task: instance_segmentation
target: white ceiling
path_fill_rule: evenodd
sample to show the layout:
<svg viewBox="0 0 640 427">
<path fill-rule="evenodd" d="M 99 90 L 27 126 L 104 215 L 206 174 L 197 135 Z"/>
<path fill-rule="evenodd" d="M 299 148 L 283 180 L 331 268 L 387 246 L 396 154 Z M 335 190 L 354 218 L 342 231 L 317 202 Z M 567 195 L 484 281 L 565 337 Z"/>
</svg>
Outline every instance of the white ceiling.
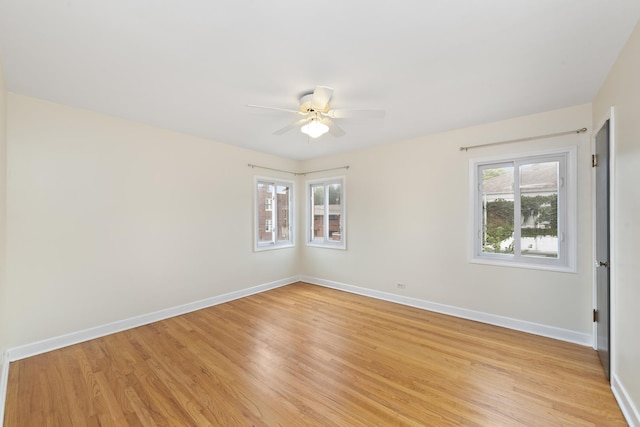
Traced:
<svg viewBox="0 0 640 427">
<path fill-rule="evenodd" d="M 640 0 L 374 0 L 231 0 L 0 0 L 0 51 L 8 90 L 170 129 L 289 158 L 306 159 L 502 119 L 591 102 L 640 16 Z M 247 108 L 247 103 L 296 109 L 299 95 L 312 90 L 317 84 L 335 88 L 332 108 L 370 108 L 387 110 L 385 119 L 343 119 L 337 122 L 348 133 L 339 139 L 328 135 L 310 141 L 297 129 L 278 137 L 271 133 L 299 118 L 291 113 Z"/>
</svg>

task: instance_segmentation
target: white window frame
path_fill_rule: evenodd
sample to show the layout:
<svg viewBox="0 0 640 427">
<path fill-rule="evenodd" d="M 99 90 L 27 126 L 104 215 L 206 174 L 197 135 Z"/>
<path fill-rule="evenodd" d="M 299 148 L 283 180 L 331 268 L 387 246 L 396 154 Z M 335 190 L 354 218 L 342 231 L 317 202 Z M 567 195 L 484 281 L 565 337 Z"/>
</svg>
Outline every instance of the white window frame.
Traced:
<svg viewBox="0 0 640 427">
<path fill-rule="evenodd" d="M 472 159 L 469 162 L 470 226 L 471 230 L 470 249 L 470 262 L 474 263 L 577 273 L 577 241 L 577 150 L 575 146 L 557 149 Z M 541 258 L 521 255 L 518 251 L 519 243 L 517 244 L 515 254 L 486 253 L 482 251 L 482 194 L 480 173 L 482 166 L 493 165 L 503 165 L 507 163 L 512 163 L 516 166 L 523 163 L 533 163 L 546 160 L 556 160 L 561 158 L 565 169 L 561 172 L 561 179 L 558 197 L 558 225 L 559 253 L 557 259 Z M 519 213 L 519 190 L 514 190 L 514 211 Z M 514 183 L 516 178 L 517 169 L 514 169 Z M 519 238 L 519 232 L 513 234 Z M 514 224 L 518 223 L 517 219 Z"/>
<path fill-rule="evenodd" d="M 346 250 L 347 227 L 346 212 L 346 177 L 341 176 L 319 179 L 305 181 L 306 193 L 306 219 L 307 217 L 306 244 L 310 246 Z M 341 241 L 338 242 L 328 239 L 329 228 L 328 223 L 330 219 L 328 204 L 328 197 L 325 198 L 324 211 L 324 237 L 322 241 L 313 238 L 314 222 L 314 213 L 312 207 L 312 195 L 311 186 L 324 185 L 326 189 L 328 185 L 341 184 L 340 225 Z"/>
<path fill-rule="evenodd" d="M 259 251 L 286 248 L 295 246 L 295 219 L 294 215 L 295 201 L 295 182 L 290 180 L 276 179 L 271 177 L 259 176 L 255 176 L 254 179 L 254 239 L 254 250 Z M 267 205 L 259 201 L 258 187 L 259 183 L 272 184 L 275 189 L 278 185 L 289 186 L 289 207 L 287 212 L 289 233 L 289 240 L 277 241 L 277 230 L 278 224 L 277 217 L 279 210 L 277 198 L 271 199 L 272 201 Z M 261 242 L 259 238 L 259 208 L 269 207 L 272 209 L 265 209 L 267 213 L 271 211 L 272 217 L 269 221 L 273 229 L 273 239 L 269 242 Z"/>
</svg>

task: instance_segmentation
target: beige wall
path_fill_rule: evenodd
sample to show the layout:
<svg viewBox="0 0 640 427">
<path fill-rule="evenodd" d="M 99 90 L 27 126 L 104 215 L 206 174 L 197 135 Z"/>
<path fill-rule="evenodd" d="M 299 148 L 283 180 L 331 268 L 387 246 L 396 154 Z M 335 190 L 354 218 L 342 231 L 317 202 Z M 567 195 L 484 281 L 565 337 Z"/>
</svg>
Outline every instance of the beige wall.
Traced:
<svg viewBox="0 0 640 427">
<path fill-rule="evenodd" d="M 8 345 L 12 347 L 80 330 L 286 278 L 297 274 L 297 248 L 254 253 L 252 245 L 253 175 L 262 173 L 248 167 L 248 163 L 265 164 L 274 168 L 295 169 L 297 163 L 250 151 L 20 95 L 8 93 L 8 204 L 7 261 L 9 265 L 6 315 L 9 322 Z"/>
<path fill-rule="evenodd" d="M 304 162 L 303 170 L 321 169 L 348 164 L 347 179 L 347 251 L 303 247 L 303 274 L 350 285 L 399 294 L 424 300 L 569 330 L 591 335 L 592 279 L 591 265 L 590 140 L 587 134 L 477 149 L 462 153 L 458 147 L 591 127 L 591 106 L 581 106 L 494 123 L 377 147 L 342 155 Z M 468 262 L 470 234 L 468 169 L 470 158 L 567 146 L 578 145 L 578 213 L 579 249 L 577 274 L 472 264 Z M 407 285 L 403 292 L 395 288 L 398 281 Z"/>
<path fill-rule="evenodd" d="M 608 112 L 610 107 L 614 107 L 614 125 L 613 130 L 615 141 L 613 202 L 613 231 L 612 290 L 613 294 L 612 343 L 612 375 L 626 391 L 636 410 L 640 412 L 640 341 L 638 333 L 640 322 L 640 312 L 637 307 L 640 300 L 640 269 L 638 268 L 640 232 L 640 135 L 640 23 L 634 31 L 593 103 L 593 123 L 599 123 Z"/>
<path fill-rule="evenodd" d="M 587 105 L 474 127 L 303 163 L 290 161 L 16 94 L 8 94 L 8 170 L 7 301 L 8 346 L 13 347 L 300 274 L 381 291 L 396 292 L 395 283 L 406 283 L 406 296 L 583 333 L 591 334 L 590 205 L 590 170 L 581 166 L 579 176 L 579 247 L 578 274 L 468 264 L 468 166 L 469 158 L 578 144 L 579 165 L 588 164 L 589 138 L 585 135 L 460 152 L 457 147 L 590 126 L 592 111 Z M 253 253 L 252 248 L 252 195 L 253 175 L 274 175 L 246 167 L 251 162 L 291 170 L 310 170 L 349 164 L 351 169 L 326 175 L 347 175 L 348 251 L 326 250 L 304 246 L 303 214 L 299 216 L 298 248 Z M 299 213 L 304 213 L 304 178 L 299 178 Z"/>
<path fill-rule="evenodd" d="M 2 64 L 0 60 L 0 368 L 2 365 L 4 354 L 8 344 L 8 339 L 5 315 L 6 311 L 5 289 L 6 287 L 6 261 L 5 257 L 6 243 L 6 171 L 7 167 L 6 158 L 6 148 L 7 144 L 6 137 L 6 100 L 7 96 L 5 84 Z"/>
</svg>

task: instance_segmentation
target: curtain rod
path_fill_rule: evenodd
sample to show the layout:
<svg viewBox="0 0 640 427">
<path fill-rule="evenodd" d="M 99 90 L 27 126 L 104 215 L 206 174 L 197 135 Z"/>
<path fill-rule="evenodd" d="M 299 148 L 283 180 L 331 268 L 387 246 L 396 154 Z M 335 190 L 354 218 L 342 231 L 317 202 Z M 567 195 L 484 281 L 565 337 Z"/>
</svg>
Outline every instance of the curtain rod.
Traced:
<svg viewBox="0 0 640 427">
<path fill-rule="evenodd" d="M 471 149 L 482 147 L 513 143 L 521 142 L 552 137 L 565 135 L 572 134 L 578 134 L 583 133 L 587 131 L 586 127 L 575 130 L 560 132 L 556 133 L 516 139 L 497 142 L 482 144 L 470 146 L 466 146 L 460 147 L 460 151 L 467 151 Z"/>
<path fill-rule="evenodd" d="M 295 172 L 279 169 L 273 168 L 252 164 L 248 164 L 248 167 L 257 168 L 274 171 L 287 173 L 291 174 L 295 176 L 304 176 L 310 174 L 323 172 L 336 170 L 343 169 L 349 169 L 349 165 L 331 168 L 319 170 L 310 171 L 306 172 Z"/>
</svg>

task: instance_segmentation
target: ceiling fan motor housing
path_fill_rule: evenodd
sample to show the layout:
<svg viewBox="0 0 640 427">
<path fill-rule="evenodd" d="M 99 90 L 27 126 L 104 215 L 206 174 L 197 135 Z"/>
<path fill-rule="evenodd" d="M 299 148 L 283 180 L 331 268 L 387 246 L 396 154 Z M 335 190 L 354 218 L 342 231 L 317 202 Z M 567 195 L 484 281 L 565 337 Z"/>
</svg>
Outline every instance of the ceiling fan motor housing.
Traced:
<svg viewBox="0 0 640 427">
<path fill-rule="evenodd" d="M 329 105 L 328 101 L 323 109 L 315 109 L 311 107 L 311 101 L 313 97 L 313 92 L 304 95 L 299 98 L 300 104 L 300 110 L 302 113 L 319 112 L 325 113 L 329 111 L 330 107 L 330 103 Z"/>
</svg>

